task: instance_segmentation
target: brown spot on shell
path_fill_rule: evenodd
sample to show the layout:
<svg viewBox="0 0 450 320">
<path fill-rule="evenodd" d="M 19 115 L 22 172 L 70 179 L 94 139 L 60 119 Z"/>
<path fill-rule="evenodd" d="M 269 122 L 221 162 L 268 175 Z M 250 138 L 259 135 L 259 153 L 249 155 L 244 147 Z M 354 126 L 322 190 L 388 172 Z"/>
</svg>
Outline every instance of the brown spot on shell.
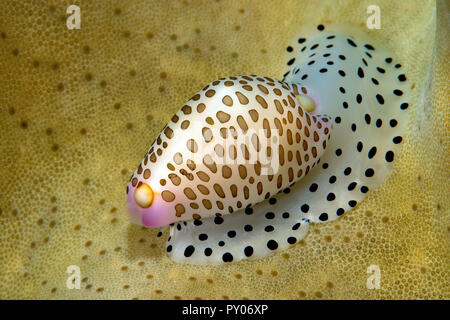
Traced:
<svg viewBox="0 0 450 320">
<path fill-rule="evenodd" d="M 180 177 L 179 177 L 175 174 L 174 173 L 170 173 L 168 176 L 171 181 L 175 186 L 179 186 L 181 184 L 181 180 Z"/>
<path fill-rule="evenodd" d="M 173 136 L 173 131 L 170 127 L 166 127 L 165 131 L 164 129 L 164 134 L 165 134 L 167 138 L 171 139 Z"/>
<path fill-rule="evenodd" d="M 257 86 L 261 92 L 266 93 L 264 94 L 268 94 L 269 93 L 268 89 L 264 86 L 260 84 L 257 85 Z"/>
<path fill-rule="evenodd" d="M 205 110 L 206 106 L 204 103 L 201 103 L 197 105 L 197 112 L 200 113 L 201 113 Z"/>
<path fill-rule="evenodd" d="M 222 111 L 218 111 L 216 114 L 217 119 L 222 123 L 228 122 L 229 121 L 231 116 L 229 114 Z"/>
<path fill-rule="evenodd" d="M 302 164 L 302 160 L 300 152 L 297 150 L 296 153 L 296 157 L 298 165 L 301 166 Z"/>
<path fill-rule="evenodd" d="M 233 101 L 231 97 L 227 95 L 225 95 L 222 100 L 223 103 L 227 106 L 231 106 L 233 105 Z"/>
<path fill-rule="evenodd" d="M 181 129 L 185 130 L 186 129 L 189 127 L 190 123 L 190 121 L 188 120 L 184 120 L 181 124 Z"/>
<path fill-rule="evenodd" d="M 246 186 L 244 186 L 244 197 L 246 200 L 249 199 L 249 188 Z"/>
<path fill-rule="evenodd" d="M 207 208 L 208 210 L 212 209 L 212 205 L 210 200 L 206 199 L 204 199 L 203 198 L 202 203 L 206 210 Z"/>
<path fill-rule="evenodd" d="M 305 152 L 308 148 L 308 144 L 306 140 L 303 140 L 303 149 Z"/>
<path fill-rule="evenodd" d="M 314 140 L 315 142 L 319 141 L 319 136 L 315 130 L 313 136 L 314 136 Z"/>
<path fill-rule="evenodd" d="M 183 190 L 183 191 L 187 198 L 191 200 L 195 200 L 197 197 L 194 191 L 189 187 L 188 187 Z"/>
<path fill-rule="evenodd" d="M 192 171 L 194 171 L 196 169 L 196 165 L 195 162 L 190 159 L 188 159 L 186 163 L 188 168 Z"/>
<path fill-rule="evenodd" d="M 237 187 L 235 184 L 233 184 L 230 186 L 230 190 L 231 192 L 233 197 L 236 197 L 237 195 L 238 188 Z"/>
<path fill-rule="evenodd" d="M 282 184 L 282 175 L 280 175 L 282 174 L 278 175 L 277 182 L 277 188 L 281 188 Z"/>
<path fill-rule="evenodd" d="M 284 149 L 282 145 L 280 143 L 279 148 L 279 162 L 281 166 L 283 166 L 285 162 L 285 160 Z"/>
<path fill-rule="evenodd" d="M 210 178 L 206 173 L 202 171 L 199 171 L 196 173 L 200 180 L 205 181 L 203 182 L 207 182 L 211 179 Z"/>
<path fill-rule="evenodd" d="M 290 182 L 292 182 L 294 178 L 293 168 L 291 166 L 288 170 L 289 183 Z"/>
<path fill-rule="evenodd" d="M 245 166 L 243 165 L 239 165 L 238 169 L 240 177 L 244 180 L 247 176 L 247 170 Z"/>
<path fill-rule="evenodd" d="M 230 146 L 229 147 L 229 155 L 232 160 L 235 160 L 237 157 L 237 150 L 236 146 L 232 145 Z"/>
<path fill-rule="evenodd" d="M 257 122 L 259 117 L 259 116 L 258 112 L 254 109 L 253 109 L 249 111 L 250 116 L 254 122 Z"/>
<path fill-rule="evenodd" d="M 282 125 L 280 120 L 277 118 L 275 118 L 274 121 L 275 125 L 277 128 L 279 132 L 279 136 L 282 136 L 283 134 L 283 125 Z"/>
<path fill-rule="evenodd" d="M 226 179 L 230 178 L 232 175 L 232 171 L 230 167 L 226 165 L 225 164 L 222 168 L 222 176 Z"/>
<path fill-rule="evenodd" d="M 249 103 L 249 99 L 243 94 L 240 92 L 238 91 L 235 93 L 238 98 L 240 103 L 244 105 L 248 104 Z"/>
<path fill-rule="evenodd" d="M 263 191 L 263 187 L 262 182 L 258 182 L 257 187 L 258 196 L 259 195 L 261 195 Z"/>
<path fill-rule="evenodd" d="M 287 140 L 289 145 L 292 145 L 293 143 L 292 131 L 289 129 L 287 129 Z"/>
<path fill-rule="evenodd" d="M 292 123 L 293 121 L 293 115 L 291 111 L 287 111 L 289 112 L 287 114 L 289 123 Z"/>
<path fill-rule="evenodd" d="M 263 126 L 264 132 L 266 136 L 266 138 L 270 138 L 271 136 L 271 130 L 269 122 L 265 117 L 263 121 Z"/>
<path fill-rule="evenodd" d="M 172 202 L 175 198 L 175 195 L 171 192 L 167 190 L 164 190 L 161 194 L 162 197 L 164 201 L 168 202 Z"/>
<path fill-rule="evenodd" d="M 306 119 L 309 126 L 311 125 L 311 118 L 309 114 L 310 113 L 306 113 Z"/>
<path fill-rule="evenodd" d="M 203 159 L 203 163 L 211 172 L 215 173 L 217 172 L 217 168 L 216 164 L 213 160 L 210 155 L 206 155 Z"/>
<path fill-rule="evenodd" d="M 186 105 L 184 105 L 181 109 L 182 112 L 186 115 L 190 114 L 192 112 L 192 108 L 190 106 Z"/>
<path fill-rule="evenodd" d="M 191 181 L 195 178 L 194 177 L 193 174 L 188 172 L 184 169 L 181 169 L 179 170 L 180 174 L 181 174 Z"/>
<path fill-rule="evenodd" d="M 198 147 L 196 142 L 194 141 L 196 140 L 190 139 L 186 142 L 186 145 L 187 149 L 193 153 L 196 153 L 198 151 Z"/>
<path fill-rule="evenodd" d="M 202 130 L 202 134 L 206 143 L 207 143 L 213 140 L 213 135 L 211 129 L 207 127 L 203 127 Z"/>
<path fill-rule="evenodd" d="M 205 95 L 208 97 L 213 97 L 215 94 L 216 93 L 215 90 L 211 89 L 207 91 L 206 91 Z"/>
<path fill-rule="evenodd" d="M 215 153 L 220 157 L 223 157 L 224 155 L 224 149 L 222 145 L 220 144 L 216 144 L 214 148 Z"/>
<path fill-rule="evenodd" d="M 181 153 L 177 152 L 173 157 L 174 162 L 178 165 L 179 165 L 183 162 L 183 158 Z"/>
<path fill-rule="evenodd" d="M 219 184 L 215 183 L 213 186 L 214 189 L 217 195 L 221 198 L 225 198 L 225 194 L 222 188 Z"/>
<path fill-rule="evenodd" d="M 201 184 L 198 184 L 197 187 L 200 192 L 205 195 L 208 195 L 209 193 L 209 189 L 205 186 Z"/>
<path fill-rule="evenodd" d="M 254 170 L 256 175 L 259 176 L 260 176 L 261 172 L 261 165 L 260 161 L 257 161 L 254 165 Z"/>
<path fill-rule="evenodd" d="M 240 128 L 244 131 L 244 133 L 248 130 L 248 126 L 246 122 L 242 116 L 240 114 L 237 118 L 238 126 L 239 124 Z"/>
<path fill-rule="evenodd" d="M 291 107 L 295 107 L 296 104 L 294 99 L 289 95 L 288 98 L 289 103 Z"/>
<path fill-rule="evenodd" d="M 227 128 L 224 128 L 224 127 L 220 129 L 220 134 L 223 139 L 226 139 L 228 135 L 227 132 L 228 132 Z"/>
<path fill-rule="evenodd" d="M 249 160 L 250 158 L 250 154 L 246 144 L 242 143 L 244 144 L 241 144 L 241 151 L 243 155 L 245 160 Z"/>
<path fill-rule="evenodd" d="M 277 111 L 281 114 L 285 113 L 284 112 L 284 110 L 279 100 L 275 99 L 274 101 Z"/>
<path fill-rule="evenodd" d="M 261 147 L 258 135 L 254 133 L 251 138 L 252 144 L 254 148 L 257 152 L 259 152 Z"/>
<path fill-rule="evenodd" d="M 235 139 L 237 139 L 238 135 L 238 133 L 234 126 L 230 126 L 229 128 L 230 136 L 234 138 Z"/>
<path fill-rule="evenodd" d="M 268 107 L 268 105 L 265 99 L 259 95 L 256 95 L 255 99 L 256 99 L 259 104 L 265 109 L 269 108 Z"/>
<path fill-rule="evenodd" d="M 185 213 L 185 209 L 184 205 L 179 203 L 180 204 L 176 204 L 175 207 L 176 212 L 176 216 L 179 217 L 183 214 Z"/>
</svg>

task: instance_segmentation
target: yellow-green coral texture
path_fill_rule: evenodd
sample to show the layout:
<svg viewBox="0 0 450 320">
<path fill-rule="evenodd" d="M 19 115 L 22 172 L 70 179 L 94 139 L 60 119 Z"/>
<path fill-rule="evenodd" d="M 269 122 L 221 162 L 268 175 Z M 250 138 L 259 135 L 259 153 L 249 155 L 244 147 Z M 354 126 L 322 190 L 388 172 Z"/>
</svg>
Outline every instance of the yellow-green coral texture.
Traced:
<svg viewBox="0 0 450 320">
<path fill-rule="evenodd" d="M 372 1 L 220 1 L 2 1 L 0 12 L 0 299 L 65 299 L 279 299 L 404 298 L 449 299 L 449 182 L 448 41 L 448 3 L 430 1 L 376 1 L 381 10 L 381 30 L 366 29 L 367 8 Z M 363 202 L 337 221 L 313 226 L 305 240 L 292 248 L 263 259 L 220 266 L 190 266 L 173 263 L 164 252 L 164 240 L 154 239 L 157 231 L 132 225 L 125 210 L 125 190 L 128 179 L 153 140 L 174 112 L 198 90 L 213 79 L 238 74 L 259 74 L 279 78 L 285 59 L 285 45 L 307 25 L 341 23 L 367 30 L 374 39 L 391 50 L 402 63 L 412 87 L 411 115 L 408 133 L 392 174 L 378 190 L 373 190 Z M 68 30 L 66 9 L 72 3 L 81 7 L 81 30 Z M 76 264 L 81 270 L 81 289 L 68 290 L 66 268 Z M 381 272 L 380 290 L 366 288 L 369 265 L 379 265 Z"/>
</svg>

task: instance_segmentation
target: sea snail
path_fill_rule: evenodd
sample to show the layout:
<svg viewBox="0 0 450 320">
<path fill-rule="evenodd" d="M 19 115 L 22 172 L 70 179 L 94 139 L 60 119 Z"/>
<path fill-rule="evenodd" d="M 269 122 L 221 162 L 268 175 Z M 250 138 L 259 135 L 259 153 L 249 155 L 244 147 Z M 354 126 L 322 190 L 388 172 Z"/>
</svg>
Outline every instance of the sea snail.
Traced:
<svg viewBox="0 0 450 320">
<path fill-rule="evenodd" d="M 171 227 L 166 246 L 167 253 L 175 262 L 195 264 L 219 264 L 246 259 L 260 258 L 293 245 L 306 236 L 310 222 L 319 223 L 334 220 L 361 202 L 369 191 L 382 183 L 391 170 L 394 157 L 402 141 L 408 118 L 407 81 L 401 67 L 387 51 L 378 45 L 340 32 L 337 26 L 334 31 L 328 31 L 321 25 L 310 36 L 304 33 L 296 39 L 295 44 L 287 47 L 288 61 L 282 82 L 265 76 L 247 75 L 223 78 L 213 81 L 197 93 L 174 115 L 155 140 L 132 176 L 127 187 L 127 207 L 133 221 L 146 227 Z"/>
</svg>

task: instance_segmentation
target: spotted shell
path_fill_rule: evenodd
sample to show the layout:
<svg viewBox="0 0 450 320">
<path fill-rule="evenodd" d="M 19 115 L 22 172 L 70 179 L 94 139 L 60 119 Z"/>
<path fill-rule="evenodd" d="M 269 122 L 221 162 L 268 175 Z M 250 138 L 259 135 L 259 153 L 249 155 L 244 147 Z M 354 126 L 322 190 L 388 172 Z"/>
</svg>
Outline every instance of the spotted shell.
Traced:
<svg viewBox="0 0 450 320">
<path fill-rule="evenodd" d="M 246 75 L 215 80 L 192 97 L 174 116 L 154 142 L 130 180 L 128 188 L 128 205 L 135 214 L 136 221 L 148 227 L 157 227 L 180 221 L 196 219 L 232 213 L 267 199 L 307 175 L 316 164 L 325 150 L 331 131 L 331 123 L 327 116 L 311 115 L 303 109 L 296 97 L 301 88 L 265 77 Z M 145 201 L 148 189 L 152 191 L 152 205 Z M 140 202 L 139 197 L 143 197 L 145 202 Z"/>
</svg>

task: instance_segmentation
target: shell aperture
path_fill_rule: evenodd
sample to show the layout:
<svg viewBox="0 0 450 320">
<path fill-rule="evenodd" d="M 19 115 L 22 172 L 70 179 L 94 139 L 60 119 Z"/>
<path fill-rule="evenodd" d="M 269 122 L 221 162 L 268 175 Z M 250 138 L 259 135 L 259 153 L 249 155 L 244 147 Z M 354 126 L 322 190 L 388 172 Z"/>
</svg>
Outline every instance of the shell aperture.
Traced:
<svg viewBox="0 0 450 320">
<path fill-rule="evenodd" d="M 260 258 L 293 245 L 307 235 L 310 222 L 324 222 L 334 220 L 361 202 L 369 191 L 382 183 L 392 169 L 393 161 L 402 141 L 408 118 L 408 87 L 401 65 L 395 62 L 391 54 L 378 45 L 361 41 L 344 33 L 321 31 L 309 37 L 299 35 L 295 46 L 289 46 L 287 50 L 290 54 L 282 82 L 259 76 L 244 76 L 221 79 L 212 82 L 192 98 L 172 119 L 155 141 L 131 179 L 127 191 L 127 204 L 135 221 L 146 226 L 172 225 L 166 248 L 168 254 L 175 262 L 194 264 L 219 264 L 246 259 Z M 214 144 L 213 139 L 227 134 L 231 136 L 242 134 L 250 137 L 241 152 L 243 157 L 254 152 L 257 138 L 270 140 L 264 132 L 258 134 L 257 130 L 266 128 L 265 123 L 279 135 L 282 152 L 276 157 L 279 171 L 262 173 L 262 163 L 241 164 L 212 163 L 203 157 L 210 154 L 222 159 L 228 150 L 213 147 L 203 154 L 202 149 Z M 155 194 L 151 207 L 143 208 L 134 202 L 134 191 L 143 184 L 148 184 Z M 190 154 L 200 153 L 204 156 L 194 163 L 177 161 L 171 149 Z M 169 203 L 164 200 L 163 191 L 170 191 Z M 256 138 L 252 139 L 251 130 L 255 130 Z"/>
</svg>

